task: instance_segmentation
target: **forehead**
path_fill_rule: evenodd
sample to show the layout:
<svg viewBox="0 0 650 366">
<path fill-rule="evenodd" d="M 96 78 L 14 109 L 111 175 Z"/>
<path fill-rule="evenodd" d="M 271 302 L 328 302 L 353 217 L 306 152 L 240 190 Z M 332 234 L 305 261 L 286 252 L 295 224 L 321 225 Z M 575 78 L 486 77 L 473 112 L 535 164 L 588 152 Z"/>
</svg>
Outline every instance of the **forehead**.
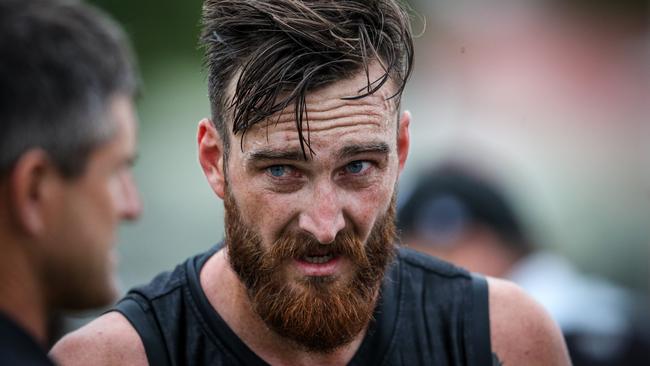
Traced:
<svg viewBox="0 0 650 366">
<path fill-rule="evenodd" d="M 364 70 L 352 78 L 339 81 L 309 93 L 306 97 L 306 112 L 303 116 L 303 138 L 309 141 L 311 148 L 317 155 L 344 144 L 375 142 L 388 142 L 395 139 L 397 118 L 397 110 L 395 98 L 389 98 L 396 92 L 393 83 L 388 82 L 373 94 L 357 99 L 349 98 L 363 94 L 367 91 L 368 83 L 377 79 L 384 72 L 378 65 L 372 64 L 367 75 Z M 284 150 L 301 149 L 300 138 L 297 126 L 295 108 L 291 106 L 249 129 L 244 136 L 242 142 L 243 153 L 247 155 L 259 149 L 280 149 Z M 231 138 L 239 142 L 239 137 L 234 137 L 231 131 Z"/>
</svg>

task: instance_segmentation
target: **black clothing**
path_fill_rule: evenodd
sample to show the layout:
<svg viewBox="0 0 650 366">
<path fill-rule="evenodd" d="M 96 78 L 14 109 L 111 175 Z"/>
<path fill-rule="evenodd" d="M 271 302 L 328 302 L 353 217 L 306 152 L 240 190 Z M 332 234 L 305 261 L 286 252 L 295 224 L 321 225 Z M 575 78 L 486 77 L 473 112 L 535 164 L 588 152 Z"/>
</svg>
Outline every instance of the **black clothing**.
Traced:
<svg viewBox="0 0 650 366">
<path fill-rule="evenodd" d="M 44 349 L 14 321 L 4 314 L 0 312 L 0 365 L 5 366 L 13 365 L 30 366 L 52 366 L 54 365 L 47 355 Z"/>
<path fill-rule="evenodd" d="M 434 258 L 406 249 L 399 249 L 397 259 L 388 270 L 384 279 L 379 300 L 365 338 L 349 365 L 467 365 L 481 350 L 476 341 L 478 332 L 486 332 L 487 343 L 483 344 L 489 361 L 489 318 L 487 304 L 487 289 L 484 285 L 482 306 L 473 307 L 474 298 L 472 276 L 466 271 Z M 148 316 L 146 330 L 128 317 L 142 338 L 148 338 L 147 332 L 161 334 L 164 352 L 173 365 L 267 365 L 242 342 L 210 304 L 200 285 L 199 272 L 203 265 L 221 247 L 217 246 L 205 253 L 192 257 L 172 271 L 160 274 L 148 285 L 131 290 L 125 297 L 136 301 L 122 301 L 115 310 L 129 314 L 122 304 L 141 307 Z M 157 352 L 147 352 L 150 362 Z M 490 361 L 477 363 L 485 366 Z"/>
</svg>

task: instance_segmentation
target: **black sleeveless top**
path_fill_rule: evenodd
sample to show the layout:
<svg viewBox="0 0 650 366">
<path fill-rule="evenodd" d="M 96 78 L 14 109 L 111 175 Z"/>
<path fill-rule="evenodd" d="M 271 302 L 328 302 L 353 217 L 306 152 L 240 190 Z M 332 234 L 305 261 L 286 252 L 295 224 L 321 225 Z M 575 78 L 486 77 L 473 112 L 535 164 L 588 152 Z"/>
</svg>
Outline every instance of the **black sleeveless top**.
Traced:
<svg viewBox="0 0 650 366">
<path fill-rule="evenodd" d="M 487 287 L 483 285 L 483 292 L 478 294 L 470 273 L 443 261 L 400 247 L 397 258 L 386 273 L 378 303 L 366 335 L 349 365 L 492 365 L 489 341 L 489 322 L 487 304 Z M 151 365 L 165 364 L 178 365 L 268 365 L 245 345 L 212 307 L 200 285 L 199 272 L 205 262 L 222 247 L 218 245 L 206 252 L 190 258 L 172 271 L 161 273 L 149 284 L 131 290 L 115 309 L 126 316 L 141 336 Z M 133 309 L 146 315 L 145 321 L 133 315 Z"/>
</svg>

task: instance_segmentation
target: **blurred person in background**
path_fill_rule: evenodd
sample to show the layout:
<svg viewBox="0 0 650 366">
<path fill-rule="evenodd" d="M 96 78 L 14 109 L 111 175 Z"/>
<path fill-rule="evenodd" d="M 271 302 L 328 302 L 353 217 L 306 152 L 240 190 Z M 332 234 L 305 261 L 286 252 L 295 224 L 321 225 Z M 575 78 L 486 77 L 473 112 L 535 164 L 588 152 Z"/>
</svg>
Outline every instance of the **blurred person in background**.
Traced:
<svg viewBox="0 0 650 366">
<path fill-rule="evenodd" d="M 582 274 L 565 258 L 535 244 L 516 209 L 510 202 L 505 189 L 499 186 L 495 177 L 490 177 L 467 164 L 442 162 L 437 168 L 421 174 L 414 188 L 402 199 L 398 215 L 398 226 L 401 231 L 404 245 L 453 263 L 472 271 L 513 281 L 543 305 L 558 322 L 565 336 L 573 364 L 579 366 L 647 365 L 650 340 L 647 314 L 643 315 L 640 304 L 630 293 L 602 279 Z"/>
<path fill-rule="evenodd" d="M 124 34 L 105 14 L 75 1 L 37 0 L 0 0 L 0 363 L 4 365 L 51 365 L 45 351 L 48 340 L 47 325 L 52 313 L 59 310 L 84 310 L 110 304 L 116 297 L 113 250 L 117 226 L 123 220 L 133 220 L 139 215 L 140 205 L 130 170 L 135 155 L 136 121 L 132 99 L 136 90 L 136 75 Z"/>
<path fill-rule="evenodd" d="M 504 281 L 475 277 L 459 268 L 409 250 L 397 249 L 394 223 L 396 184 L 408 156 L 410 113 L 400 111 L 400 98 L 410 73 L 413 53 L 409 17 L 395 0 L 233 1 L 209 0 L 203 4 L 203 38 L 207 54 L 209 96 L 214 116 L 199 123 L 198 140 L 199 160 L 213 192 L 224 201 L 226 241 L 157 276 L 150 284 L 133 289 L 113 310 L 61 340 L 51 352 L 64 365 L 152 364 L 227 365 L 341 365 L 345 364 L 436 365 L 493 364 L 493 350 L 506 365 L 565 365 L 569 363 L 559 329 L 541 308 L 516 287 Z"/>
<path fill-rule="evenodd" d="M 414 125 L 412 136 L 414 148 L 404 177 L 415 176 L 419 167 L 426 168 L 436 159 L 453 154 L 460 145 L 468 154 L 481 155 L 473 151 L 476 142 L 493 146 L 499 153 L 512 157 L 522 168 L 526 182 L 514 182 L 514 189 L 521 190 L 522 205 L 531 207 L 540 223 L 539 236 L 545 243 L 551 243 L 583 268 L 650 294 L 649 247 L 647 243 L 650 236 L 648 193 L 650 178 L 650 37 L 648 0 L 597 1 L 581 0 L 432 0 L 417 2 L 417 7 L 426 13 L 427 29 L 416 46 L 419 51 L 413 81 L 406 96 L 413 114 L 429 123 Z"/>
</svg>

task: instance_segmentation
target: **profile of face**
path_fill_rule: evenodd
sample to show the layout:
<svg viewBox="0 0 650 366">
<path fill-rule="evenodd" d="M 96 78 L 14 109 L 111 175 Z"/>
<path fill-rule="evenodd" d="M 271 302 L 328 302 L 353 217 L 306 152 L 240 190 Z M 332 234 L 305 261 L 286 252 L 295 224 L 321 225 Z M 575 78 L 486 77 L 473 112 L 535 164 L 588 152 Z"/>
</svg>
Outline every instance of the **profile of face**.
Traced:
<svg viewBox="0 0 650 366">
<path fill-rule="evenodd" d="M 114 276 L 115 259 L 114 248 L 118 226 L 121 221 L 137 219 L 141 209 L 138 193 L 132 177 L 131 167 L 135 156 L 136 142 L 136 121 L 131 97 L 118 96 L 111 99 L 105 122 L 113 124 L 113 131 L 110 138 L 90 152 L 84 169 L 80 176 L 71 178 L 56 176 L 50 180 L 48 195 L 43 206 L 44 240 L 39 251 L 43 279 L 49 300 L 54 306 L 69 309 L 82 309 L 107 305 L 116 298 L 117 292 Z"/>
<path fill-rule="evenodd" d="M 361 71 L 356 77 L 336 82 L 307 94 L 308 134 L 313 154 L 304 160 L 292 107 L 247 131 L 241 145 L 234 142 L 225 163 L 219 137 L 209 120 L 202 120 L 199 129 L 199 155 L 202 166 L 214 191 L 223 199 L 226 213 L 226 234 L 227 254 L 232 267 L 246 288 L 253 308 L 263 321 L 278 334 L 309 351 L 329 352 L 349 342 L 362 331 L 371 319 L 383 275 L 395 252 L 394 198 L 397 179 L 407 157 L 409 140 L 408 130 L 409 116 L 406 112 L 397 125 L 397 111 L 391 96 L 395 89 L 388 84 L 372 95 L 356 100 L 342 98 L 356 94 L 367 86 L 367 75 Z M 380 68 L 374 63 L 370 68 L 371 76 L 380 75 Z M 239 142 L 239 138 L 230 133 L 230 140 Z"/>
</svg>

